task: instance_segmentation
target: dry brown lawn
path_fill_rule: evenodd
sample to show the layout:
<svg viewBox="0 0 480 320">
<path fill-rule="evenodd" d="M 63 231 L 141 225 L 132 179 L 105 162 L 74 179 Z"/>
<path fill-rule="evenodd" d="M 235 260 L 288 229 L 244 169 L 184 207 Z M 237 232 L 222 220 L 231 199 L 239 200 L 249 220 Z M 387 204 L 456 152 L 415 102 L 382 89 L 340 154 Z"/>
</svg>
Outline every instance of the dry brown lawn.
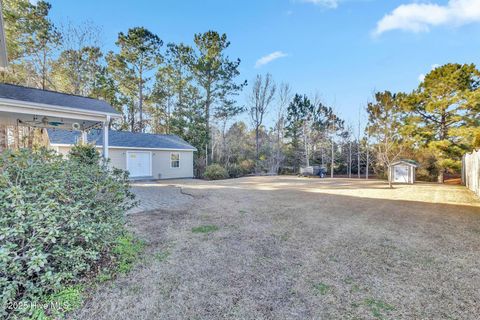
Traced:
<svg viewBox="0 0 480 320">
<path fill-rule="evenodd" d="M 344 179 L 311 179 L 291 177 L 253 177 L 216 182 L 192 180 L 158 182 L 158 192 L 175 187 L 192 199 L 187 204 L 183 203 L 178 208 L 130 215 L 131 229 L 147 243 L 146 254 L 132 272 L 113 281 L 100 284 L 91 294 L 84 307 L 71 317 L 78 319 L 381 319 L 480 319 L 480 203 L 462 186 L 427 184 L 417 184 L 413 186 L 397 186 L 393 191 L 380 181 L 360 181 Z"/>
</svg>

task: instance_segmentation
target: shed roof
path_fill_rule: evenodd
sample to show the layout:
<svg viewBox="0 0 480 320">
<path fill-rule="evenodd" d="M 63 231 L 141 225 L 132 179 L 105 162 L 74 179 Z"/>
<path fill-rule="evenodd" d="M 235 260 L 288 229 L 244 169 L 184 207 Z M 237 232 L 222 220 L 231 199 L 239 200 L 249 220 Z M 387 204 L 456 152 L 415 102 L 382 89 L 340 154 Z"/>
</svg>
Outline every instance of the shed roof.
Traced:
<svg viewBox="0 0 480 320">
<path fill-rule="evenodd" d="M 85 111 L 90 111 L 111 114 L 119 114 L 111 105 L 104 101 L 92 98 L 82 96 L 63 93 L 52 91 L 33 88 L 16 85 L 1 83 L 0 86 L 0 98 L 20 101 L 29 103 L 49 105 L 57 107 L 61 107 L 77 109 Z"/>
<path fill-rule="evenodd" d="M 418 167 L 419 165 L 416 161 L 408 159 L 402 159 L 404 160 L 400 160 L 391 164 L 391 166 L 399 165 L 400 164 L 407 165 L 415 167 Z"/>
<path fill-rule="evenodd" d="M 167 149 L 191 151 L 196 151 L 197 149 L 176 135 L 137 133 L 122 131 L 109 130 L 109 147 L 117 147 L 147 149 Z M 55 129 L 47 129 L 51 145 L 74 145 L 78 140 L 80 136 L 80 132 Z M 87 137 L 88 141 L 94 143 L 98 146 L 103 145 L 103 130 L 91 130 Z"/>
</svg>

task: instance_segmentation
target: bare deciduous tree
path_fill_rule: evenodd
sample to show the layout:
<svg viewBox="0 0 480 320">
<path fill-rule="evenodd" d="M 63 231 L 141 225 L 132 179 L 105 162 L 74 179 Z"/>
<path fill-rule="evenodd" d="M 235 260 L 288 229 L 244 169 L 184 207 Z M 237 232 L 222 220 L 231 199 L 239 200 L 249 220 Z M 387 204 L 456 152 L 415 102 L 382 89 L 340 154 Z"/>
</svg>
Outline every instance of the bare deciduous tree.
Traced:
<svg viewBox="0 0 480 320">
<path fill-rule="evenodd" d="M 387 91 L 376 93 L 374 103 L 368 103 L 369 124 L 368 129 L 371 135 L 375 140 L 378 161 L 383 167 L 387 175 L 389 186 L 392 187 L 390 168 L 393 163 L 398 160 L 403 151 L 405 145 L 400 130 L 402 122 L 401 119 L 402 116 L 401 109 L 398 104 L 396 95 Z"/>
<path fill-rule="evenodd" d="M 287 83 L 282 83 L 279 87 L 277 98 L 277 105 L 275 122 L 274 126 L 275 138 L 273 157 L 270 168 L 270 173 L 278 173 L 281 164 L 285 157 L 282 151 L 284 143 L 285 127 L 285 115 L 286 109 L 292 98 L 291 86 Z"/>
<path fill-rule="evenodd" d="M 61 26 L 62 39 L 61 52 L 58 58 L 53 65 L 53 73 L 58 89 L 64 92 L 80 95 L 89 96 L 94 92 L 96 86 L 97 78 L 102 69 L 102 58 L 103 54 L 100 45 L 100 39 L 101 29 L 88 21 L 79 25 L 75 25 L 70 22 Z"/>
<path fill-rule="evenodd" d="M 261 75 L 257 75 L 256 79 L 255 79 L 249 99 L 249 113 L 252 124 L 255 130 L 256 156 L 257 165 L 258 165 L 259 157 L 260 144 L 259 139 L 259 130 L 263 123 L 264 117 L 268 110 L 269 106 L 274 99 L 275 94 L 276 90 L 276 86 L 270 74 L 268 74 L 264 77 Z"/>
</svg>

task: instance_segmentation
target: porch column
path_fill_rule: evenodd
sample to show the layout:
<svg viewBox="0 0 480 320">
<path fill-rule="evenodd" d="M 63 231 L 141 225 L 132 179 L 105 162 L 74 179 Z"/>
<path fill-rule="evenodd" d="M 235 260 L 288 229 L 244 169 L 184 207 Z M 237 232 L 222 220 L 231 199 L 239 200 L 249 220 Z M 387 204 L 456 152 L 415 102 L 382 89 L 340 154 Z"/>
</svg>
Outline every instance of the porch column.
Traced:
<svg viewBox="0 0 480 320">
<path fill-rule="evenodd" d="M 108 115 L 106 120 L 103 124 L 103 157 L 106 159 L 110 158 L 109 157 L 109 133 L 110 115 L 109 117 Z"/>
<path fill-rule="evenodd" d="M 87 144 L 88 142 L 87 131 L 83 130 L 81 132 L 81 140 L 82 144 Z"/>
</svg>

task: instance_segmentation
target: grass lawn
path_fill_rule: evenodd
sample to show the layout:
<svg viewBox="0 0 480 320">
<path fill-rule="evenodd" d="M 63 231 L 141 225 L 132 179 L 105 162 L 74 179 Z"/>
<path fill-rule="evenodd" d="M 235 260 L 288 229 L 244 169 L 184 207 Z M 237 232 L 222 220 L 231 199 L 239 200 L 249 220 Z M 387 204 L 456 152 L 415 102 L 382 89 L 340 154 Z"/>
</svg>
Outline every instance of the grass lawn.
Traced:
<svg viewBox="0 0 480 320">
<path fill-rule="evenodd" d="M 399 186 L 392 191 L 381 181 L 359 181 L 344 179 L 307 179 L 292 177 L 259 177 L 213 182 L 189 180 L 159 183 L 158 193 L 166 189 L 166 185 L 179 185 L 192 201 L 177 208 L 130 215 L 131 230 L 146 242 L 145 255 L 130 273 L 110 281 L 93 291 L 83 308 L 71 316 L 77 319 L 374 319 L 477 319 L 480 312 L 480 203 L 464 188 L 457 186 L 422 184 Z"/>
</svg>

